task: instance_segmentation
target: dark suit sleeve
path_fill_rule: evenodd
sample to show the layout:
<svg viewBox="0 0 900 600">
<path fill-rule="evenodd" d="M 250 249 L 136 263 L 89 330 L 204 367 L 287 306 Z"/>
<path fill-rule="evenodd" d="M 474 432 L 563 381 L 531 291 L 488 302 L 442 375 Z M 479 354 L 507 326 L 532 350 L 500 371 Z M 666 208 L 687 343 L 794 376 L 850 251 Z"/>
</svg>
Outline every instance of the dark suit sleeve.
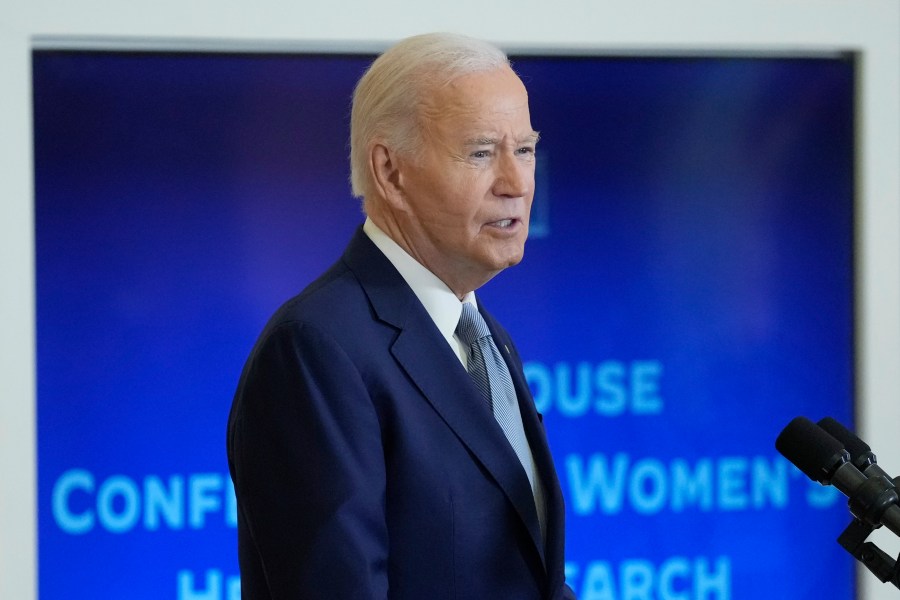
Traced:
<svg viewBox="0 0 900 600">
<path fill-rule="evenodd" d="M 309 325 L 286 323 L 272 329 L 258 344 L 242 376 L 229 426 L 229 457 L 239 506 L 239 550 L 244 598 L 300 599 L 305 598 L 356 599 L 387 598 L 387 531 L 385 521 L 385 472 L 379 420 L 361 375 L 344 350 L 334 340 Z"/>
</svg>

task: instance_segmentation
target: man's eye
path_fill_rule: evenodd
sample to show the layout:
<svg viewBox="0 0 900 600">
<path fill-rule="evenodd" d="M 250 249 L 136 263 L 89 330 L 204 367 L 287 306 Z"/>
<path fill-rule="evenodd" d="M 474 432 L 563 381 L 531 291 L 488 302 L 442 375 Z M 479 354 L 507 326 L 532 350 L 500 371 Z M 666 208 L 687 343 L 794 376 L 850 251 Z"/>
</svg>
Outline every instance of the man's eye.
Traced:
<svg viewBox="0 0 900 600">
<path fill-rule="evenodd" d="M 530 155 L 535 153 L 535 148 L 530 146 L 525 146 L 527 147 L 522 147 L 517 150 L 517 154 L 524 155 Z"/>
<path fill-rule="evenodd" d="M 486 158 L 490 156 L 490 151 L 486 150 L 480 150 L 472 152 L 470 156 L 473 158 L 479 159 Z"/>
</svg>

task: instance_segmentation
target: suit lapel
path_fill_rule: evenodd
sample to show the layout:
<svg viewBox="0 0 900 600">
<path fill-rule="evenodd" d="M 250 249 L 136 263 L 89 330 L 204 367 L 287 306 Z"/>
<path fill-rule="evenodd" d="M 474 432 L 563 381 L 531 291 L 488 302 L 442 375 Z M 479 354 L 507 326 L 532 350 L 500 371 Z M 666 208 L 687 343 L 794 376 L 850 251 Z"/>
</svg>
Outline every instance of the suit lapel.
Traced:
<svg viewBox="0 0 900 600">
<path fill-rule="evenodd" d="M 356 275 L 367 295 L 378 318 L 400 330 L 391 350 L 392 355 L 447 425 L 494 479 L 512 504 L 529 532 L 539 555 L 544 559 L 544 551 L 530 485 L 518 459 L 470 378 L 414 294 L 396 270 L 359 228 L 342 259 Z M 513 376 L 518 395 L 522 398 L 521 379 L 516 372 Z M 531 443 L 535 427 L 526 424 L 526 433 Z M 539 470 L 544 478 L 545 467 L 539 464 Z M 548 488 L 552 487 L 549 480 L 543 479 Z M 529 414 L 534 414 L 533 401 Z M 537 424 L 537 416 L 531 418 Z"/>
<path fill-rule="evenodd" d="M 547 535 L 545 564 L 551 577 L 551 589 L 557 589 L 564 581 L 564 572 L 565 514 L 564 503 L 558 478 L 541 417 L 537 411 L 530 389 L 524 377 L 521 360 L 509 336 L 490 314 L 482 310 L 483 315 L 502 355 L 506 361 L 515 387 L 525 430 L 541 481 L 544 485 L 547 515 Z"/>
</svg>

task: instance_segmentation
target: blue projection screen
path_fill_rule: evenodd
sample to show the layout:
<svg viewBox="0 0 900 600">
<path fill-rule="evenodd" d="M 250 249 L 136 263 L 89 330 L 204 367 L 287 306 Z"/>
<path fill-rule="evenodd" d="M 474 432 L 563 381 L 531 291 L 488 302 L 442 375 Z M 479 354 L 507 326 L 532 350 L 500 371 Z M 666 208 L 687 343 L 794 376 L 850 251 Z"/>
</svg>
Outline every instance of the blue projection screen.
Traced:
<svg viewBox="0 0 900 600">
<path fill-rule="evenodd" d="M 832 417 L 853 426 L 853 361 L 854 62 L 851 56 L 685 57 L 517 56 L 513 64 L 529 88 L 533 125 L 541 131 L 537 190 L 525 260 L 478 292 L 518 342 L 539 410 L 543 412 L 567 503 L 567 578 L 582 600 L 850 599 L 854 597 L 854 562 L 834 540 L 851 518 L 838 494 L 810 482 L 774 451 L 774 438 L 793 416 Z M 349 102 L 353 85 L 373 57 L 347 54 L 259 54 L 41 51 L 33 53 L 38 377 L 39 584 L 41 599 L 237 599 L 236 513 L 225 457 L 225 426 L 231 399 L 245 357 L 270 313 L 335 260 L 363 216 L 347 185 Z"/>
</svg>

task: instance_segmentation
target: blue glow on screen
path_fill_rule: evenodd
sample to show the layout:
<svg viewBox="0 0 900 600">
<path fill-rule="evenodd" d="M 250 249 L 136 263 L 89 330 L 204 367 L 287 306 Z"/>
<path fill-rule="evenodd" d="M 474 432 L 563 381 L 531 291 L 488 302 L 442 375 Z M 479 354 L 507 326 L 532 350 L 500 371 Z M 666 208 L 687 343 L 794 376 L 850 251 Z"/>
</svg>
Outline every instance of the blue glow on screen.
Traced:
<svg viewBox="0 0 900 600">
<path fill-rule="evenodd" d="M 834 540 L 851 518 L 839 496 L 808 481 L 774 452 L 774 438 L 792 416 L 829 416 L 853 424 L 853 63 L 846 58 L 641 58 L 520 56 L 513 61 L 529 90 L 533 124 L 542 135 L 533 231 L 524 262 L 485 286 L 479 296 L 515 337 L 549 435 L 567 502 L 568 576 L 581 600 L 732 598 L 853 598 L 853 561 Z M 242 363 L 269 314 L 336 259 L 363 215 L 347 184 L 349 101 L 354 84 L 372 58 L 367 56 L 37 51 L 34 55 L 38 381 L 39 586 L 42 599 L 239 598 L 234 505 L 225 456 L 225 421 Z"/>
</svg>

